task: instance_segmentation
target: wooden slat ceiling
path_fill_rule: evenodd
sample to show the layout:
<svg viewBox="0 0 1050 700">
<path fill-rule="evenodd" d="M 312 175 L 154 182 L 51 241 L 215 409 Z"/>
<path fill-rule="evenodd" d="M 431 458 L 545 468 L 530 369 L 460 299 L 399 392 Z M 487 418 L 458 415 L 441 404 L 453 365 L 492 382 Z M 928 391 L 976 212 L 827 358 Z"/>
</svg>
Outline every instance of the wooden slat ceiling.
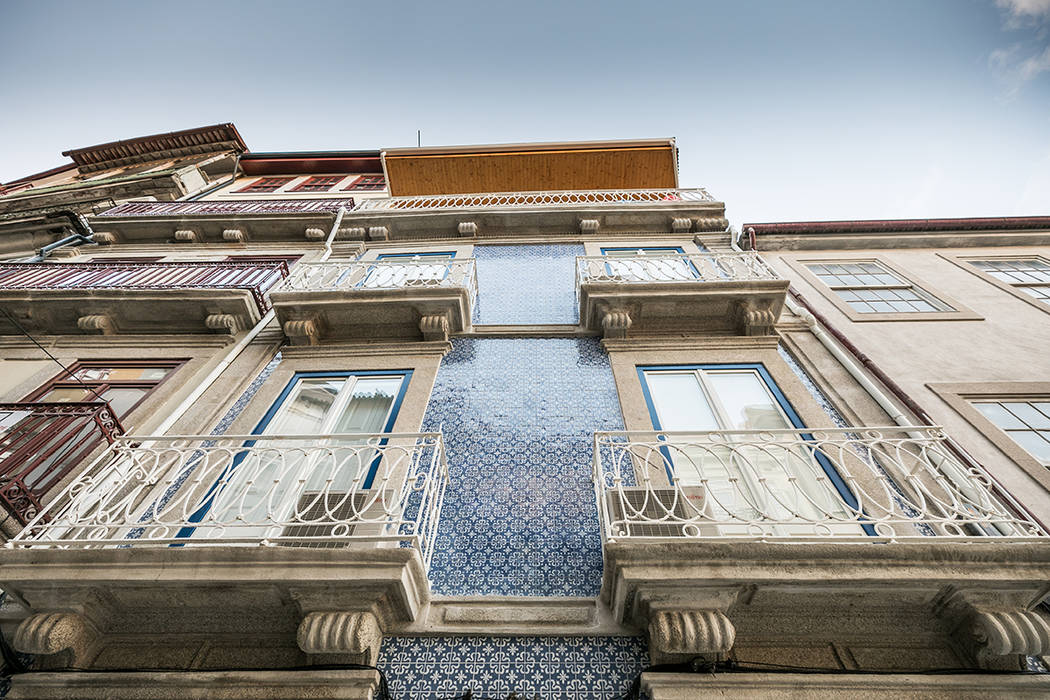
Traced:
<svg viewBox="0 0 1050 700">
<path fill-rule="evenodd" d="M 385 154 L 386 171 L 392 196 L 555 190 L 672 188 L 677 186 L 674 142 L 668 139 L 661 141 L 594 144 L 553 144 L 466 148 L 450 148 L 445 152 L 433 148 L 388 150 Z"/>
</svg>

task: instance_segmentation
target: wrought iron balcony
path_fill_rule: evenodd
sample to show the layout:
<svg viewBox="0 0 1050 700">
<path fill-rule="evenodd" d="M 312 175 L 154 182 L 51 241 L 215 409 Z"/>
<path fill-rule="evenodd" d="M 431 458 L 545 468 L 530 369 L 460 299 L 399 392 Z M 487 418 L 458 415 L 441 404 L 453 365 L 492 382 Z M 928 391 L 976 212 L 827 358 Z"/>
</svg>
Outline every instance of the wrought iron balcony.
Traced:
<svg viewBox="0 0 1050 700">
<path fill-rule="evenodd" d="M 105 441 L 112 443 L 123 431 L 119 421 L 106 402 L 25 402 L 0 404 L 0 505 L 23 526 L 35 517 L 41 510 L 43 498 L 73 470 L 85 460 L 91 452 Z"/>
<path fill-rule="evenodd" d="M 424 256 L 417 259 L 302 263 L 270 296 L 287 335 L 296 343 L 316 343 L 323 339 L 347 340 L 361 337 L 447 339 L 449 334 L 466 330 L 470 326 L 471 312 L 478 290 L 475 261 L 472 257 L 433 261 Z"/>
<path fill-rule="evenodd" d="M 471 209 L 525 209 L 568 206 L 572 207 L 648 205 L 665 203 L 714 202 L 714 198 L 701 188 L 687 189 L 574 190 L 459 194 L 379 198 L 363 200 L 357 206 L 357 211 L 413 211 Z"/>
<path fill-rule="evenodd" d="M 641 332 L 696 330 L 724 332 L 734 330 L 747 334 L 761 334 L 770 332 L 782 308 L 788 284 L 754 252 L 725 254 L 688 254 L 680 253 L 628 256 L 586 256 L 577 258 L 576 286 L 580 309 L 581 324 L 612 338 L 622 338 Z"/>
<path fill-rule="evenodd" d="M 803 430 L 729 431 L 694 433 L 672 432 L 604 432 L 595 434 L 594 477 L 606 542 L 625 542 L 654 539 L 782 541 L 897 542 L 935 538 L 957 541 L 991 537 L 1023 540 L 1048 536 L 1010 497 L 994 493 L 987 473 L 961 463 L 947 446 L 945 434 L 937 427 L 915 428 L 909 436 L 900 427 Z"/>
<path fill-rule="evenodd" d="M 337 198 L 325 199 L 251 199 L 230 201 L 224 200 L 208 200 L 161 202 L 126 202 L 104 212 L 100 216 L 109 217 L 193 216 L 245 214 L 334 213 L 342 208 L 348 211 L 354 208 L 355 203 L 353 198 Z"/>
<path fill-rule="evenodd" d="M 44 333 L 111 332 L 177 332 L 230 329 L 255 321 L 271 307 L 266 294 L 289 273 L 285 262 L 211 262 L 91 263 L 20 263 L 0 264 L 0 303 L 7 303 L 25 327 Z"/>
<path fill-rule="evenodd" d="M 432 557 L 438 518 L 449 476 L 441 433 L 385 434 L 186 436 L 120 438 L 16 537 L 14 546 L 95 548 L 116 545 L 134 548 L 165 545 L 230 544 L 341 548 L 365 542 L 416 548 L 426 566 Z"/>
</svg>

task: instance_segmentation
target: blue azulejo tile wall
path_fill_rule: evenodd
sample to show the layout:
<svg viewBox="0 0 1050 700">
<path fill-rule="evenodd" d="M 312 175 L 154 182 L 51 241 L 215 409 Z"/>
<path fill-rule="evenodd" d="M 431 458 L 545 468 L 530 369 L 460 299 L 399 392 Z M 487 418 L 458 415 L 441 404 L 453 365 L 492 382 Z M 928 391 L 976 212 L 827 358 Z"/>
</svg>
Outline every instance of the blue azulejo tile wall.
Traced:
<svg viewBox="0 0 1050 700">
<path fill-rule="evenodd" d="M 473 248 L 476 260 L 479 291 L 472 322 L 480 324 L 577 324 L 578 314 L 575 293 L 575 258 L 584 254 L 583 245 L 480 245 Z"/>
<path fill-rule="evenodd" d="M 404 700 L 430 700 L 463 695 L 469 690 L 483 697 L 506 697 L 512 693 L 528 698 L 538 697 L 544 700 L 610 700 L 625 694 L 649 662 L 644 639 L 635 637 L 590 637 L 544 637 L 392 637 L 384 640 L 378 665 L 386 674 L 392 696 Z"/>
<path fill-rule="evenodd" d="M 599 591 L 602 567 L 599 525 L 591 479 L 593 431 L 622 429 L 622 418 L 607 356 L 594 338 L 458 338 L 440 366 L 424 422 L 424 429 L 443 431 L 451 477 L 441 515 L 431 572 L 432 591 L 447 595 L 594 596 Z"/>
</svg>

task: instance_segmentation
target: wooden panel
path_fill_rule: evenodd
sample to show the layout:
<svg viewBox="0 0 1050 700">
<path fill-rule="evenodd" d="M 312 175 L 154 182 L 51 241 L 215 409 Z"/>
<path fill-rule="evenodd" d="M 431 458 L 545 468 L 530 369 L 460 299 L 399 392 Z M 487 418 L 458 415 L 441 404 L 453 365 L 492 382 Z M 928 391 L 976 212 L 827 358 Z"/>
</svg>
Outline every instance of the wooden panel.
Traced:
<svg viewBox="0 0 1050 700">
<path fill-rule="evenodd" d="M 466 153 L 423 155 L 389 155 L 385 158 L 392 196 L 525 191 L 654 188 L 674 188 L 676 184 L 673 147 L 667 145 L 655 147 L 631 147 L 567 150 L 526 151 L 495 153 Z"/>
</svg>

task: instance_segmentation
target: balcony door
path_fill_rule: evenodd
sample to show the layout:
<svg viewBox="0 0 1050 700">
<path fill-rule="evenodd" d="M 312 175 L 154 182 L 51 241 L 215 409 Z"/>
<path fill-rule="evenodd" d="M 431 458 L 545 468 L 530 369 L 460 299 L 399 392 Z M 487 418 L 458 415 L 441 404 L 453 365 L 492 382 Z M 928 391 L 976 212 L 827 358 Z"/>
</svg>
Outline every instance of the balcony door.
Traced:
<svg viewBox="0 0 1050 700">
<path fill-rule="evenodd" d="M 668 447 L 663 449 L 669 479 L 684 491 L 698 514 L 717 522 L 720 534 L 744 534 L 752 523 L 759 523 L 775 535 L 813 531 L 808 522 L 827 522 L 836 534 L 864 535 L 863 527 L 844 521 L 852 518 L 842 499 L 853 500 L 835 469 L 799 443 L 805 435 L 768 433 L 761 435 L 762 431 L 793 430 L 804 426 L 760 364 L 638 369 L 656 430 L 683 432 L 682 437 L 668 437 Z M 747 431 L 726 433 L 713 441 L 709 433 L 724 431 Z"/>
<path fill-rule="evenodd" d="M 374 287 L 383 288 L 439 285 L 447 276 L 449 271 L 449 262 L 455 258 L 455 251 L 441 252 L 380 254 L 376 260 L 403 263 L 398 265 L 379 265 L 372 267 L 362 284 L 363 287 Z"/>
<path fill-rule="evenodd" d="M 608 274 L 624 281 L 634 282 L 657 281 L 684 281 L 697 279 L 700 275 L 694 266 L 685 255 L 681 247 L 602 247 L 601 254 L 610 259 L 606 264 L 606 270 Z"/>
<path fill-rule="evenodd" d="M 207 522 L 222 526 L 225 537 L 250 539 L 276 535 L 283 527 L 270 523 L 294 522 L 307 503 L 346 502 L 349 493 L 370 489 L 378 466 L 377 447 L 385 441 L 367 437 L 391 431 L 412 371 L 395 372 L 307 373 L 296 375 L 253 432 L 260 437 L 246 442 L 213 485 L 211 492 L 191 519 L 207 531 Z M 181 532 L 180 536 L 192 535 L 194 528 Z M 267 440 L 268 435 L 281 440 Z M 227 525 L 242 522 L 246 525 Z"/>
</svg>

